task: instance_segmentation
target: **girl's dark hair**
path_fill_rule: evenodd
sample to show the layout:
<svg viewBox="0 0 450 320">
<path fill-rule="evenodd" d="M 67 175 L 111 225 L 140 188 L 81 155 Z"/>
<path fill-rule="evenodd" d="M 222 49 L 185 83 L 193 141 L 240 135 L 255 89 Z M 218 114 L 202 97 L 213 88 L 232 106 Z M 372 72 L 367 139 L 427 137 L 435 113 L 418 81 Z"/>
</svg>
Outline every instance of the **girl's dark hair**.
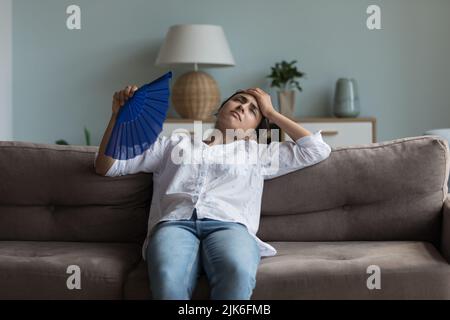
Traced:
<svg viewBox="0 0 450 320">
<path fill-rule="evenodd" d="M 262 118 L 260 122 L 256 128 L 255 129 L 256 133 L 256 137 L 259 142 L 259 129 L 265 129 L 266 131 L 265 130 L 266 134 L 268 129 L 269 131 L 270 129 L 270 125 L 269 121 L 266 117 L 262 116 Z M 225 100 L 223 101 L 218 109 L 214 114 L 216 117 L 219 112 L 220 109 L 234 96 L 239 93 L 243 92 L 243 90 L 238 90 Z"/>
</svg>

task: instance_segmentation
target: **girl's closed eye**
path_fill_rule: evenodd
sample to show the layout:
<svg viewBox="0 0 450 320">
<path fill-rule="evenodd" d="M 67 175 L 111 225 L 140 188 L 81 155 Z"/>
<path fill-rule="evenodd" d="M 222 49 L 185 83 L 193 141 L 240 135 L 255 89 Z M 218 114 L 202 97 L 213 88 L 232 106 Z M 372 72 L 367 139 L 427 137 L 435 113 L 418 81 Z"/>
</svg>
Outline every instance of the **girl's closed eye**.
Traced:
<svg viewBox="0 0 450 320">
<path fill-rule="evenodd" d="M 249 110 L 250 114 L 251 112 L 254 118 L 258 118 L 258 116 L 260 112 L 259 108 L 253 103 L 250 103 Z M 244 96 L 240 95 L 236 95 L 236 96 L 232 98 L 232 101 L 239 102 L 243 104 L 247 103 L 248 101 L 248 99 Z"/>
</svg>

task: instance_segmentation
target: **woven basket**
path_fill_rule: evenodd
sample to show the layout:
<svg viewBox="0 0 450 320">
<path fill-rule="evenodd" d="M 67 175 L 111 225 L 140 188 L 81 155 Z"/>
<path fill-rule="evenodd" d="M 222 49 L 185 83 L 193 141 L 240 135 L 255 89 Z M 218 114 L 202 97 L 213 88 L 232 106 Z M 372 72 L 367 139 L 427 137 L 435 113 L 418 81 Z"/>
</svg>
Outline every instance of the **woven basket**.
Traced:
<svg viewBox="0 0 450 320">
<path fill-rule="evenodd" d="M 211 76 L 204 72 L 198 71 L 192 71 L 180 76 L 173 85 L 171 97 L 174 108 L 179 115 L 183 118 L 203 120 L 206 120 L 211 118 L 213 112 L 218 108 L 220 101 L 220 92 L 216 82 Z"/>
</svg>

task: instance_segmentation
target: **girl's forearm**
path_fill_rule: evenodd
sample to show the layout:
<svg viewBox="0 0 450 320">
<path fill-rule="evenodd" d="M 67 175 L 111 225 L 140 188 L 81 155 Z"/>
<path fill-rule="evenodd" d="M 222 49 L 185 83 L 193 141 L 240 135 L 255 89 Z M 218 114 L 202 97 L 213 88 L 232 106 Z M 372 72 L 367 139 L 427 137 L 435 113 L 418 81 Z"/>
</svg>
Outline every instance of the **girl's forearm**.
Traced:
<svg viewBox="0 0 450 320">
<path fill-rule="evenodd" d="M 107 156 L 104 154 L 106 147 L 108 143 L 113 129 L 116 121 L 117 116 L 118 115 L 113 113 L 111 117 L 108 125 L 103 136 L 99 149 L 98 156 L 96 160 L 96 171 L 97 173 L 105 175 L 106 173 L 114 163 L 115 161 L 116 160 L 111 157 Z"/>
<path fill-rule="evenodd" d="M 301 126 L 297 123 L 278 112 L 275 111 L 266 116 L 270 122 L 274 123 L 290 136 L 290 138 L 295 141 L 302 137 L 312 135 L 312 133 L 306 129 Z"/>
</svg>

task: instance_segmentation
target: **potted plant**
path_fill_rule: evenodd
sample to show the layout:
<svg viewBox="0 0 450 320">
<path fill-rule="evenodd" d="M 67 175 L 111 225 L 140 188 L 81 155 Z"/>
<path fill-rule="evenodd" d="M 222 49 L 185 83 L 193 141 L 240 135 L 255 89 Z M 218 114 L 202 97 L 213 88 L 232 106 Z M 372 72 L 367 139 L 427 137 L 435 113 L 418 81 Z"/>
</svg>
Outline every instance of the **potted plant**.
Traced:
<svg viewBox="0 0 450 320">
<path fill-rule="evenodd" d="M 306 74 L 298 70 L 294 63 L 298 62 L 295 60 L 289 63 L 283 60 L 281 63 L 276 63 L 274 67 L 271 67 L 271 74 L 267 76 L 267 77 L 272 79 L 270 87 L 275 87 L 279 89 L 277 93 L 280 112 L 281 113 L 289 117 L 292 117 L 294 113 L 295 101 L 295 92 L 294 87 L 300 91 L 302 90 L 297 79 L 304 77 Z"/>
</svg>

